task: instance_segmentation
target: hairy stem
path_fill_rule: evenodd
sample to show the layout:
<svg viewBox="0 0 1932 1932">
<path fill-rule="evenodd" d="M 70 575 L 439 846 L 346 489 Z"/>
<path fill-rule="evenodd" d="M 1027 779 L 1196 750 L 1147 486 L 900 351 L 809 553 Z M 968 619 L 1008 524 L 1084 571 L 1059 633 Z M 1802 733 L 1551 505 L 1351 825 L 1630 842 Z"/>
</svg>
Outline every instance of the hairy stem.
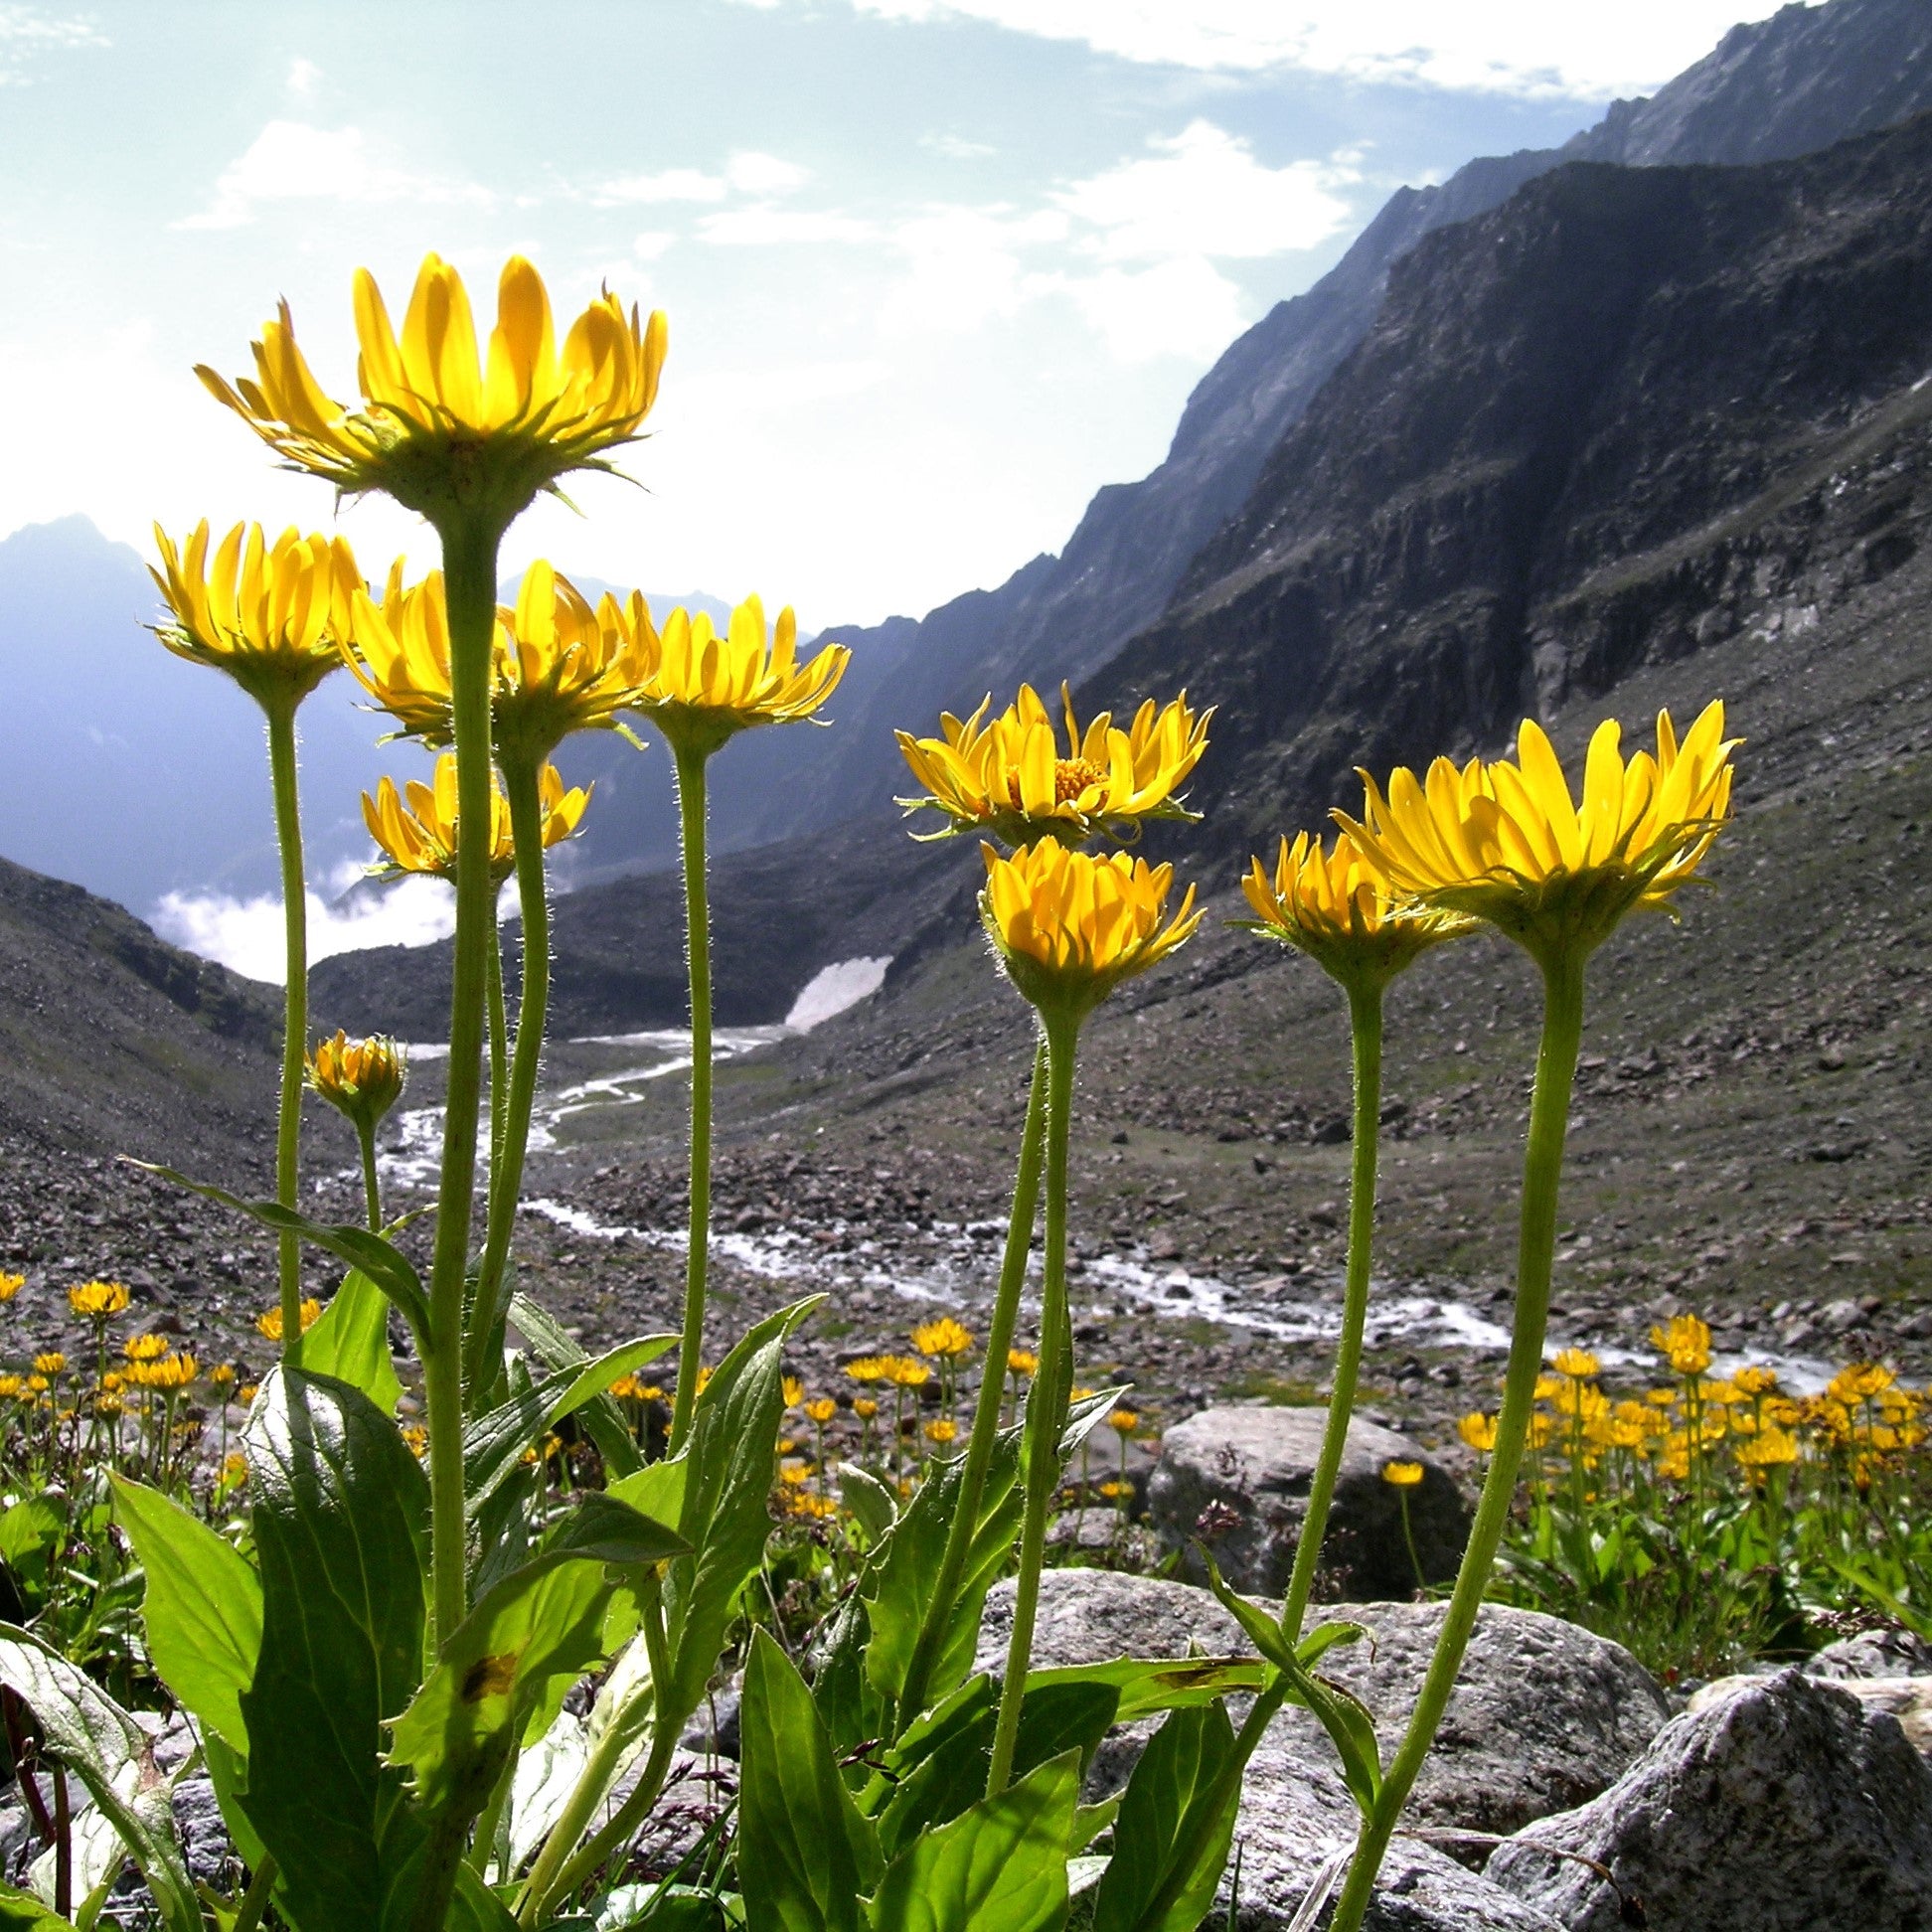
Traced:
<svg viewBox="0 0 1932 1932">
<path fill-rule="evenodd" d="M 383 1225 L 380 1183 L 377 1161 L 375 1123 L 358 1122 L 357 1129 L 360 1149 L 367 1223 L 372 1232 L 381 1233 Z"/>
<path fill-rule="evenodd" d="M 299 1145 L 307 1029 L 307 965 L 305 877 L 298 797 L 295 716 L 298 700 L 287 694 L 265 705 L 271 779 L 280 860 L 285 935 L 284 1037 L 277 1136 L 276 1197 L 281 1207 L 299 1208 Z M 300 1238 L 290 1230 L 278 1235 L 279 1297 L 282 1321 L 282 1360 L 290 1367 L 299 1367 L 301 1351 Z"/>
<path fill-rule="evenodd" d="M 1045 1017 L 1048 1085 L 1046 1164 L 1046 1218 L 1040 1360 L 1029 1402 L 1025 1507 L 1013 1624 L 993 1744 L 986 1795 L 997 1796 L 1010 1781 L 1029 1665 L 1048 1517 L 1061 1479 L 1060 1439 L 1064 1429 L 1071 1377 L 1065 1268 L 1068 1146 L 1078 1020 L 1061 1013 Z"/>
<path fill-rule="evenodd" d="M 1291 1643 L 1297 1642 L 1316 1579 L 1326 1526 L 1344 1454 L 1356 1395 L 1368 1312 L 1377 1167 L 1382 1020 L 1382 983 L 1366 974 L 1349 986 L 1355 1081 L 1349 1243 L 1342 1328 L 1333 1376 L 1327 1420 L 1282 1612 L 1281 1628 Z"/>
<path fill-rule="evenodd" d="M 1540 1372 L 1550 1290 L 1558 1191 L 1583 1013 L 1584 955 L 1574 947 L 1543 960 L 1545 1015 L 1532 1099 L 1523 1187 L 1515 1321 L 1495 1447 L 1467 1546 L 1436 1647 L 1404 1738 L 1388 1769 L 1373 1813 L 1364 1822 L 1357 1851 L 1332 1921 L 1331 1932 L 1360 1932 L 1386 1847 L 1438 1729 L 1477 1619 L 1511 1510 Z"/>
<path fill-rule="evenodd" d="M 501 932 L 493 920 L 487 961 L 490 1091 L 491 1173 L 500 1171 L 504 1116 L 508 1084 L 508 1027 L 503 980 Z"/>
<path fill-rule="evenodd" d="M 706 755 L 702 750 L 674 747 L 681 826 L 686 904 L 693 1063 L 692 1068 L 689 1178 L 690 1223 L 686 1295 L 678 1376 L 666 1454 L 675 1453 L 688 1429 L 698 1389 L 707 1295 L 712 1112 L 712 996 L 706 844 Z"/>
<path fill-rule="evenodd" d="M 1048 1083 L 1047 1049 L 1044 1035 L 1036 1050 L 1008 1231 L 955 1515 L 899 1698 L 896 1729 L 902 1731 L 923 1706 L 932 1672 L 951 1620 L 954 1600 L 977 1530 L 986 1477 L 1001 1424 L 1002 1396 L 1025 1279 L 1039 1200 Z"/>
</svg>

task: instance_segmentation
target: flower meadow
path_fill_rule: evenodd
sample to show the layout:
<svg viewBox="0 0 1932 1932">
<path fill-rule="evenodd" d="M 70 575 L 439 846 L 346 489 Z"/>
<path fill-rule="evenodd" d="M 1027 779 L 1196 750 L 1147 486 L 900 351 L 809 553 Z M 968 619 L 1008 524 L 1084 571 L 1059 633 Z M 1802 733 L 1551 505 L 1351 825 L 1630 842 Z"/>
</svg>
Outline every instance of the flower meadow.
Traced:
<svg viewBox="0 0 1932 1932">
<path fill-rule="evenodd" d="M 1486 1596 L 1502 1591 L 1658 1648 L 1696 1615 L 1708 1646 L 1787 1639 L 1820 1576 L 1900 1616 L 1922 1615 L 1917 1397 L 1859 1366 L 1821 1404 L 1793 1404 L 1760 1374 L 1710 1375 L 1706 1333 L 1674 1331 L 1665 1400 L 1607 1393 L 1587 1357 L 1544 1358 L 1557 1203 L 1590 957 L 1632 913 L 1671 909 L 1729 820 L 1734 748 L 1719 702 L 1626 757 L 1616 724 L 1598 727 L 1575 793 L 1539 725 L 1524 722 L 1512 755 L 1371 776 L 1329 839 L 1301 831 L 1243 882 L 1252 933 L 1305 954 L 1339 986 L 1354 1041 L 1355 1125 L 1345 1312 L 1323 1441 L 1284 1602 L 1249 1602 L 1207 1569 L 1251 1653 L 1038 1669 L 1033 1643 L 1054 1520 L 1068 1508 L 1127 1515 L 1129 1445 L 1154 1425 L 1127 1388 L 1078 1386 L 1067 1288 L 1070 1146 L 1082 1027 L 1115 991 L 1188 944 L 1206 915 L 1194 884 L 1134 849 L 1146 824 L 1193 822 L 1185 789 L 1210 746 L 1211 713 L 1150 698 L 1125 724 L 1020 693 L 901 735 L 919 836 L 978 840 L 989 961 L 1039 1023 L 1009 1226 L 983 1334 L 941 1316 L 820 1388 L 787 1374 L 787 1342 L 821 1311 L 813 1296 L 730 1335 L 709 1303 L 713 1026 L 706 799 L 714 754 L 740 731 L 829 721 L 849 654 L 834 644 L 800 660 L 794 614 L 747 595 L 725 623 L 609 592 L 593 602 L 546 563 L 497 602 L 500 543 L 532 500 L 641 441 L 667 365 L 668 325 L 602 292 L 561 335 L 536 268 L 511 259 L 482 341 L 460 276 L 428 256 L 398 330 L 373 277 L 355 278 L 359 401 L 341 402 L 308 366 L 286 305 L 260 331 L 247 377 L 199 376 L 281 462 L 347 495 L 381 491 L 427 525 L 441 567 L 370 576 L 341 538 L 247 527 L 158 536 L 159 643 L 234 682 L 262 709 L 283 871 L 288 970 L 274 1196 L 247 1201 L 191 1175 L 152 1170 L 277 1234 L 253 1369 L 145 1331 L 119 1283 L 59 1289 L 92 1338 L 85 1361 L 34 1350 L 35 1310 L 15 1275 L 0 1280 L 0 1440 L 11 1507 L 0 1520 L 0 1715 L 39 1853 L 0 1917 L 85 1932 L 131 1863 L 138 1916 L 171 1932 L 570 1932 L 740 1926 L 762 1932 L 1047 1932 L 1077 1914 L 1104 1932 L 1189 1932 L 1222 1885 L 1245 1764 L 1284 1704 L 1311 1711 L 1361 1819 L 1331 1924 L 1358 1932 Z M 1487 927 L 1520 946 L 1545 992 L 1524 1165 L 1514 1328 L 1498 1408 L 1463 1425 L 1486 1468 L 1472 1530 L 1413 1712 L 1392 1752 L 1320 1662 L 1363 1627 L 1313 1615 L 1320 1551 L 1359 1382 L 1369 1296 L 1385 990 L 1439 948 Z M 516 1285 L 514 1241 L 550 993 L 546 855 L 596 807 L 550 762 L 564 737 L 587 728 L 661 739 L 673 762 L 682 828 L 692 1043 L 688 1271 L 680 1328 L 585 1351 Z M 383 1201 L 374 1141 L 408 1072 L 393 1041 L 308 1037 L 297 713 L 324 678 L 347 671 L 384 728 L 438 751 L 433 778 L 363 800 L 381 874 L 442 878 L 455 895 L 442 1152 L 434 1205 L 405 1248 Z M 304 1094 L 340 1109 L 362 1147 L 363 1219 L 324 1224 L 301 1211 Z M 191 1879 L 168 1795 L 189 1768 L 210 1778 L 236 1857 L 226 1889 Z M 1088 1805 L 1085 1773 L 1113 1725 L 1159 1720 L 1123 1791 Z M 735 1764 L 685 1743 L 730 1678 L 741 1688 Z M 1012 1579 L 1012 1623 L 997 1670 L 974 1671 L 988 1591 Z M 508 1003 L 495 899 L 514 885 L 524 935 L 520 998 Z M 179 1712 L 193 1750 L 163 1772 L 137 1713 Z M 326 1306 L 301 1295 L 305 1244 L 343 1271 Z M 1684 1607 L 1716 1551 L 1731 1582 Z"/>
</svg>

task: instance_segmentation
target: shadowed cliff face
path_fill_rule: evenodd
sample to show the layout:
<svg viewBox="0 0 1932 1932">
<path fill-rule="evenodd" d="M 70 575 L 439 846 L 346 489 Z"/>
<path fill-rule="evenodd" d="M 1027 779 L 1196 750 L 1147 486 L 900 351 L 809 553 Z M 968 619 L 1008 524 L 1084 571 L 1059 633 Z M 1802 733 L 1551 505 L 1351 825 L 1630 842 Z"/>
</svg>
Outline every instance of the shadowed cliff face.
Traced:
<svg viewBox="0 0 1932 1932">
<path fill-rule="evenodd" d="M 1108 667 L 1097 693 L 1120 701 L 1185 680 L 1197 698 L 1221 707 L 1199 790 L 1230 844 L 1319 817 L 1355 790 L 1349 771 L 1496 741 L 1525 712 L 1607 689 L 1637 666 L 1730 633 L 1752 609 L 1812 604 L 1910 556 L 1930 394 L 1913 387 L 1932 365 L 1932 118 L 1802 161 L 1755 169 L 1630 170 L 1578 164 L 1537 180 L 1499 212 L 1428 240 L 1397 267 L 1377 327 L 1274 452 L 1244 509 L 1196 560 L 1169 612 Z"/>
</svg>

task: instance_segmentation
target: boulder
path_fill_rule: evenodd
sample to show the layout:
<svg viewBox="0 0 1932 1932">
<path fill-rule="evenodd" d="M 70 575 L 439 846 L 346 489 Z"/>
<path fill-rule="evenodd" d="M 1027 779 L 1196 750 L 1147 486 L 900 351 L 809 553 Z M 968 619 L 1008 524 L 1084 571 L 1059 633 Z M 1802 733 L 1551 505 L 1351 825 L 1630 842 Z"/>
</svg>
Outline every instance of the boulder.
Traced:
<svg viewBox="0 0 1932 1932">
<path fill-rule="evenodd" d="M 1495 1852 L 1485 1875 L 1576 1932 L 1604 1932 L 1631 1922 L 1624 1899 L 1636 1899 L 1652 1932 L 1916 1932 L 1932 1923 L 1932 1775 L 1891 1715 L 1864 1708 L 1841 1688 L 1793 1669 L 1768 1677 L 1739 1680 L 1727 1694 L 1671 1721 L 1618 1783 L 1588 1805 L 1533 1825 Z M 1606 1866 L 1615 1887 L 1576 1858 Z"/>
<path fill-rule="evenodd" d="M 1827 1646 L 1802 1665 L 1806 1675 L 1833 1681 L 1932 1677 L 1932 1648 L 1914 1634 L 1901 1629 L 1869 1630 Z"/>
<path fill-rule="evenodd" d="M 1168 1430 L 1148 1487 L 1148 1514 L 1165 1549 L 1180 1552 L 1189 1573 L 1199 1573 L 1198 1543 L 1205 1545 L 1228 1580 L 1244 1592 L 1278 1595 L 1288 1584 L 1327 1414 L 1319 1408 L 1248 1406 L 1208 1408 Z M 1468 1537 L 1469 1516 L 1454 1480 L 1429 1454 L 1405 1438 L 1358 1417 L 1352 1421 L 1324 1541 L 1322 1596 L 1363 1600 L 1411 1598 L 1420 1580 L 1433 1583 L 1453 1577 Z M 1424 1472 L 1421 1484 L 1400 1493 L 1380 1477 L 1390 1461 L 1420 1462 Z M 1414 1556 L 1403 1530 L 1402 1496 L 1407 1498 Z"/>
<path fill-rule="evenodd" d="M 1932 1761 L 1932 1677 L 1822 1677 L 1807 1664 L 1802 1672 L 1854 1697 L 1866 1709 L 1885 1711 L 1897 1720 L 1908 1741 L 1922 1757 Z M 1708 1708 L 1755 1680 L 1750 1674 L 1719 1679 L 1700 1688 L 1690 1698 L 1687 1709 L 1693 1712 Z"/>
</svg>

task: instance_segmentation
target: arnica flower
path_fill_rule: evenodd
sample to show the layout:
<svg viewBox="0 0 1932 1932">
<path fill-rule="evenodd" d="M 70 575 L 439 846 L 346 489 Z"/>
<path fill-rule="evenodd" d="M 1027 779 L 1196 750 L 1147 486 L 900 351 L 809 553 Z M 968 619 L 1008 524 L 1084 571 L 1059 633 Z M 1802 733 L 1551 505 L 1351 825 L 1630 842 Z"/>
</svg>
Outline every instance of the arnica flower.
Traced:
<svg viewBox="0 0 1932 1932">
<path fill-rule="evenodd" d="M 209 1373 L 208 1379 L 218 1391 L 226 1390 L 235 1386 L 239 1378 L 235 1365 L 224 1363 L 216 1366 Z"/>
<path fill-rule="evenodd" d="M 1049 835 L 1076 844 L 1103 830 L 1118 839 L 1134 839 L 1148 819 L 1198 819 L 1185 808 L 1180 791 L 1206 748 L 1210 712 L 1195 714 L 1184 694 L 1162 708 L 1147 699 L 1124 731 L 1103 712 L 1079 727 L 1068 687 L 1062 685 L 1065 736 L 1062 744 L 1046 707 L 1032 687 L 1022 685 L 1015 703 L 989 721 L 990 695 L 966 721 L 944 713 L 939 737 L 916 738 L 901 729 L 896 735 L 902 754 L 925 795 L 898 800 L 908 813 L 931 809 L 947 821 L 934 838 L 979 829 L 1016 846 Z"/>
<path fill-rule="evenodd" d="M 871 1383 L 886 1378 L 886 1360 L 879 1357 L 864 1357 L 845 1365 L 845 1373 L 853 1379 L 862 1383 Z"/>
<path fill-rule="evenodd" d="M 1131 1437 L 1139 1427 L 1140 1419 L 1139 1413 L 1127 1407 L 1118 1407 L 1109 1412 L 1106 1423 L 1123 1439 Z"/>
<path fill-rule="evenodd" d="M 870 1421 L 879 1414 L 879 1403 L 874 1399 L 866 1397 L 855 1398 L 852 1411 L 863 1421 Z"/>
<path fill-rule="evenodd" d="M 67 1358 L 64 1352 L 48 1351 L 36 1355 L 33 1360 L 33 1366 L 36 1372 L 49 1377 L 57 1376 L 67 1369 Z"/>
<path fill-rule="evenodd" d="M 1706 1324 L 1694 1314 L 1684 1314 L 1671 1319 L 1667 1325 L 1652 1327 L 1651 1342 L 1667 1360 L 1674 1373 L 1688 1377 L 1704 1374 L 1711 1361 L 1710 1332 Z"/>
<path fill-rule="evenodd" d="M 811 1398 L 803 1404 L 803 1414 L 815 1424 L 822 1426 L 833 1419 L 837 1411 L 836 1399 L 829 1396 Z"/>
<path fill-rule="evenodd" d="M 1778 1383 L 1777 1371 L 1762 1365 L 1746 1365 L 1738 1369 L 1732 1378 L 1734 1386 L 1746 1397 L 1759 1397 L 1774 1390 Z"/>
<path fill-rule="evenodd" d="M 910 1333 L 913 1344 L 923 1356 L 935 1358 L 956 1358 L 969 1353 L 973 1345 L 972 1335 L 955 1318 L 943 1317 L 932 1322 L 918 1326 Z"/>
<path fill-rule="evenodd" d="M 8 1303 L 18 1295 L 27 1282 L 25 1274 L 0 1270 L 0 1305 Z"/>
<path fill-rule="evenodd" d="M 94 1280 L 68 1288 L 70 1307 L 76 1316 L 103 1323 L 126 1309 L 130 1300 L 130 1292 L 125 1284 L 111 1281 Z"/>
<path fill-rule="evenodd" d="M 1878 1364 L 1863 1363 L 1851 1365 L 1837 1373 L 1829 1383 L 1826 1392 L 1834 1400 L 1850 1408 L 1878 1399 L 1894 1387 L 1895 1377 L 1891 1370 Z"/>
<path fill-rule="evenodd" d="M 805 1384 L 801 1378 L 791 1375 L 784 1375 L 781 1380 L 781 1389 L 785 1405 L 789 1408 L 799 1407 L 805 1397 Z"/>
<path fill-rule="evenodd" d="M 404 1057 L 402 1047 L 389 1036 L 376 1035 L 354 1042 L 340 1029 L 333 1038 L 319 1041 L 305 1059 L 306 1084 L 358 1126 L 373 1130 L 401 1098 L 404 1082 Z"/>
<path fill-rule="evenodd" d="M 925 1364 L 911 1358 L 891 1357 L 886 1359 L 885 1379 L 899 1387 L 916 1387 L 924 1385 L 930 1378 L 931 1372 Z"/>
<path fill-rule="evenodd" d="M 533 265 L 514 255 L 501 271 L 497 324 L 481 359 L 466 289 L 456 271 L 432 252 L 421 264 L 399 341 L 374 277 L 358 269 L 354 297 L 363 408 L 351 409 L 322 391 L 298 347 L 286 302 L 253 346 L 255 377 L 232 385 L 203 365 L 196 372 L 206 386 L 294 467 L 323 477 L 348 494 L 379 488 L 430 518 L 462 501 L 487 503 L 505 520 L 571 468 L 609 468 L 601 453 L 635 438 L 656 398 L 669 333 L 661 312 L 643 322 L 606 290 L 579 316 L 558 348 L 547 290 Z"/>
<path fill-rule="evenodd" d="M 796 618 L 789 605 L 782 610 L 769 637 L 762 602 L 755 594 L 734 607 L 725 632 L 720 636 L 708 615 L 673 609 L 660 632 L 652 627 L 643 598 L 634 596 L 623 617 L 647 644 L 652 666 L 630 707 L 656 724 L 675 752 L 706 757 L 742 729 L 765 724 L 809 720 L 838 685 L 851 659 L 848 647 L 827 644 L 802 666 L 796 663 Z"/>
<path fill-rule="evenodd" d="M 269 1342 L 280 1343 L 283 1338 L 283 1320 L 281 1310 L 277 1307 L 260 1312 L 255 1319 L 255 1328 Z M 302 1333 L 306 1333 L 320 1317 L 322 1311 L 320 1302 L 314 1298 L 303 1298 L 300 1304 L 300 1324 Z"/>
<path fill-rule="evenodd" d="M 1009 1349 L 1007 1365 L 1009 1373 L 1028 1378 L 1038 1372 L 1039 1359 L 1035 1352 L 1018 1349 Z"/>
<path fill-rule="evenodd" d="M 1429 947 L 1472 931 L 1475 922 L 1465 915 L 1422 908 L 1392 892 L 1360 851 L 1344 837 L 1326 850 L 1322 840 L 1305 832 L 1281 841 L 1272 879 L 1257 856 L 1242 886 L 1256 918 L 1248 928 L 1305 952 L 1345 986 L 1367 971 L 1385 984 Z"/>
<path fill-rule="evenodd" d="M 1171 919 L 1166 914 L 1174 868 L 1165 864 L 1155 868 L 1121 853 L 1099 858 L 1045 840 L 1004 859 L 990 844 L 982 847 L 988 878 L 981 898 L 982 920 L 1016 987 L 1034 1006 L 1083 1017 L 1120 984 L 1152 967 L 1192 936 L 1205 914 L 1195 911 L 1192 886 Z"/>
<path fill-rule="evenodd" d="M 259 525 L 237 524 L 209 560 L 210 525 L 204 519 L 180 550 L 158 525 L 154 530 L 163 567 L 149 570 L 172 612 L 172 621 L 153 627 L 160 641 L 181 658 L 222 670 L 266 709 L 298 703 L 342 663 L 341 644 L 349 632 L 354 600 L 364 585 L 348 542 L 287 529 L 270 544 Z"/>
<path fill-rule="evenodd" d="M 142 1386 L 164 1393 L 173 1393 L 190 1386 L 196 1379 L 199 1371 L 197 1360 L 192 1354 L 185 1352 L 166 1356 L 159 1360 L 139 1365 L 131 1377 Z"/>
<path fill-rule="evenodd" d="M 156 1334 L 146 1334 L 127 1338 L 122 1345 L 123 1357 L 130 1363 L 139 1364 L 157 1360 L 168 1352 L 168 1344 L 164 1336 Z"/>
<path fill-rule="evenodd" d="M 1575 1348 L 1564 1348 L 1552 1358 L 1551 1366 L 1559 1375 L 1575 1379 L 1586 1379 L 1594 1377 L 1600 1372 L 1600 1366 L 1595 1354 Z"/>
<path fill-rule="evenodd" d="M 934 1445 L 942 1447 L 950 1444 L 957 1438 L 958 1430 L 956 1422 L 948 1418 L 937 1418 L 924 1424 L 924 1434 Z"/>
<path fill-rule="evenodd" d="M 371 869 L 374 877 L 393 879 L 413 874 L 454 881 L 456 867 L 457 801 L 456 758 L 453 752 L 440 755 L 430 784 L 408 779 L 401 795 L 390 777 L 381 778 L 376 795 L 362 794 L 364 821 L 385 857 Z M 546 849 L 575 834 L 594 788 L 566 788 L 555 765 L 546 765 L 539 780 Z M 507 804 L 493 774 L 490 871 L 493 886 L 501 886 L 514 871 L 515 853 Z"/>
<path fill-rule="evenodd" d="M 1386 797 L 1366 771 L 1364 818 L 1334 815 L 1392 889 L 1425 905 L 1484 917 L 1539 956 L 1596 945 L 1634 908 L 1667 908 L 1674 892 L 1690 880 L 1729 815 L 1734 739 L 1723 738 L 1724 708 L 1719 700 L 1706 708 L 1680 746 L 1668 711 L 1658 715 L 1656 752 L 1622 758 L 1619 724 L 1608 720 L 1592 734 L 1580 804 L 1575 803 L 1548 737 L 1532 720 L 1521 724 L 1516 761 L 1434 761 L 1423 783 L 1404 767 L 1392 773 Z"/>
<path fill-rule="evenodd" d="M 1479 1411 L 1466 1414 L 1458 1422 L 1458 1432 L 1463 1442 L 1471 1449 L 1482 1454 L 1494 1452 L 1497 1436 L 1497 1418 L 1493 1415 Z"/>
<path fill-rule="evenodd" d="M 1747 1469 L 1758 1471 L 1796 1463 L 1799 1459 L 1799 1447 L 1795 1439 L 1783 1429 L 1771 1425 L 1740 1441 L 1734 1453 L 1737 1461 Z"/>
<path fill-rule="evenodd" d="M 1383 1464 L 1380 1473 L 1383 1482 L 1397 1489 L 1414 1488 L 1422 1483 L 1424 1475 L 1423 1465 L 1417 1461 L 1391 1460 Z"/>
</svg>

